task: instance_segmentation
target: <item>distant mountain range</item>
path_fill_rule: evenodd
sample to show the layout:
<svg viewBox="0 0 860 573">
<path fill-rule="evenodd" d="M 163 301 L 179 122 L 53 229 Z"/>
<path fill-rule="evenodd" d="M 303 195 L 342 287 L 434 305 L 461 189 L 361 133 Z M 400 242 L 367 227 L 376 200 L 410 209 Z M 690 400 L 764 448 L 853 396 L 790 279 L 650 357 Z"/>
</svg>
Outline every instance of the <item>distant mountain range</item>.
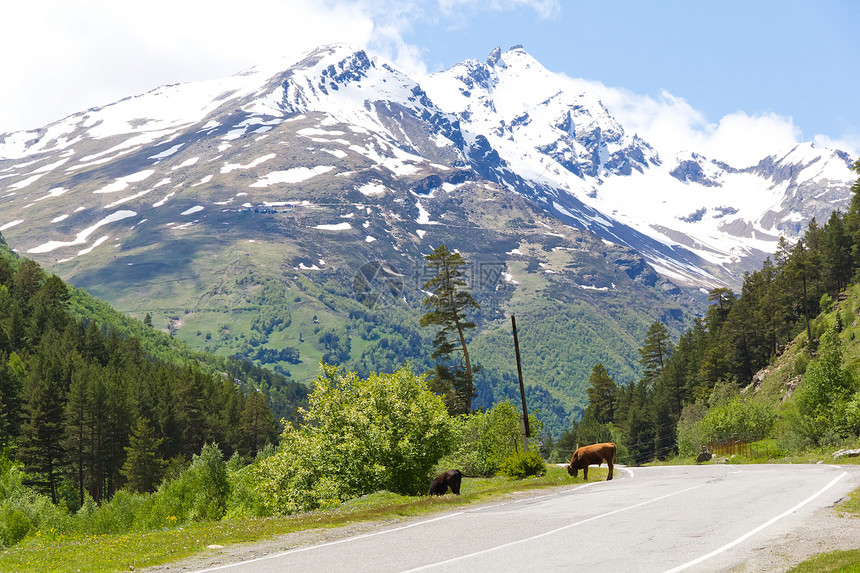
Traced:
<svg viewBox="0 0 860 573">
<path fill-rule="evenodd" d="M 774 252 L 779 235 L 797 238 L 813 216 L 823 223 L 834 209 L 847 207 L 854 178 L 847 153 L 802 144 L 752 165 L 735 165 L 691 151 L 671 158 L 620 124 L 583 82 L 549 72 L 519 46 L 424 77 L 412 78 L 381 58 L 339 45 L 321 47 L 285 69 L 254 69 L 224 79 L 168 86 L 79 113 L 37 130 L 0 135 L 0 231 L 13 249 L 136 317 L 150 312 L 156 324 L 198 347 L 218 353 L 238 353 L 303 379 L 312 376 L 319 358 L 335 356 L 362 369 L 385 369 L 398 360 L 426 361 L 427 334 L 418 328 L 424 256 L 441 243 L 460 251 L 471 261 L 472 285 L 484 307 L 475 343 L 487 368 L 477 405 L 509 396 L 511 356 L 500 351 L 508 313 L 535 319 L 534 362 L 526 367 L 530 389 L 557 431 L 584 402 L 583 388 L 594 363 L 603 362 L 620 383 L 638 376 L 638 348 L 650 322 L 661 320 L 677 333 L 702 306 L 703 291 L 716 286 L 738 287 L 742 276 Z M 380 338 L 393 337 L 418 336 L 403 351 L 381 351 Z M 273 359 L 270 352 L 296 348 L 302 361 Z"/>
</svg>

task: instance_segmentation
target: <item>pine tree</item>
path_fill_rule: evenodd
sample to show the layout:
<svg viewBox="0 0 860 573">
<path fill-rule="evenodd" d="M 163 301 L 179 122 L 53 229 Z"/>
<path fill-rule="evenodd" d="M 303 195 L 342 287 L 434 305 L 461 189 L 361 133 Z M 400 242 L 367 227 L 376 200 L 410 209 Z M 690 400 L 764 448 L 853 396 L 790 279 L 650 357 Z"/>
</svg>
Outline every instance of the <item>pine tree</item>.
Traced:
<svg viewBox="0 0 860 573">
<path fill-rule="evenodd" d="M 647 382 L 643 378 L 640 382 L 631 384 L 631 390 L 630 401 L 626 426 L 627 433 L 626 446 L 634 464 L 641 465 L 655 459 L 655 432 L 651 406 L 652 402 Z"/>
<path fill-rule="evenodd" d="M 55 331 L 49 331 L 43 339 L 30 363 L 30 369 L 24 390 L 25 402 L 24 406 L 25 420 L 22 429 L 21 456 L 28 472 L 35 477 L 36 485 L 51 495 L 53 502 L 57 502 L 59 480 L 65 460 L 65 454 L 62 445 L 64 430 L 64 403 L 71 379 L 72 362 L 75 357 L 74 350 L 69 345 L 70 341 Z"/>
<path fill-rule="evenodd" d="M 23 385 L 21 379 L 11 364 L 12 360 L 21 361 L 16 355 L 8 356 L 0 351 L 0 450 L 4 451 L 11 446 L 20 434 Z"/>
<path fill-rule="evenodd" d="M 794 284 L 800 284 L 801 300 L 803 315 L 805 319 L 807 339 L 810 344 L 813 343 L 810 324 L 810 315 L 808 295 L 809 285 L 813 278 L 815 270 L 813 266 L 814 261 L 801 238 L 795 246 L 791 253 L 791 257 L 786 267 L 786 272 Z"/>
<path fill-rule="evenodd" d="M 63 444 L 75 484 L 78 490 L 80 506 L 84 504 L 84 494 L 86 483 L 86 473 L 89 466 L 89 456 L 91 452 L 89 446 L 89 428 L 87 394 L 87 389 L 90 372 L 89 367 L 81 361 L 77 363 L 73 375 L 65 406 L 64 419 L 65 424 Z"/>
<path fill-rule="evenodd" d="M 475 323 L 467 319 L 467 312 L 481 308 L 468 291 L 464 290 L 466 284 L 462 268 L 467 264 L 459 253 L 451 253 L 444 244 L 425 257 L 431 271 L 436 275 L 424 284 L 424 288 L 433 294 L 424 299 L 424 305 L 431 310 L 423 315 L 420 322 L 422 327 L 433 325 L 440 327 L 434 339 L 435 352 L 431 356 L 444 362 L 451 381 L 451 390 L 457 401 L 456 411 L 469 413 L 474 392 L 473 374 L 476 370 L 472 366 L 466 343 L 466 331 L 476 327 Z M 458 364 L 452 364 L 455 353 L 462 353 L 461 360 L 457 360 Z M 437 376 L 437 382 L 446 380 Z"/>
<path fill-rule="evenodd" d="M 847 231 L 844 218 L 839 211 L 834 211 L 824 228 L 824 240 L 822 258 L 823 272 L 825 280 L 825 288 L 828 292 L 837 293 L 846 288 L 850 281 L 853 273 L 853 263 L 851 251 L 852 244 L 850 236 Z"/>
<path fill-rule="evenodd" d="M 590 403 L 586 409 L 586 417 L 590 412 L 596 421 L 601 424 L 610 423 L 614 421 L 615 414 L 616 396 L 618 388 L 615 382 L 611 377 L 603 364 L 600 363 L 595 365 L 589 378 L 589 387 L 585 389 Z"/>
<path fill-rule="evenodd" d="M 126 459 L 121 471 L 122 476 L 127 480 L 126 487 L 132 491 L 139 492 L 151 492 L 155 491 L 162 478 L 167 463 L 158 454 L 162 439 L 157 437 L 147 418 L 139 417 L 135 423 L 129 441 L 129 446 L 125 447 Z"/>
<path fill-rule="evenodd" d="M 254 455 L 260 451 L 268 444 L 273 442 L 276 436 L 277 425 L 266 402 L 266 396 L 260 392 L 253 392 L 246 400 L 241 420 L 244 442 L 244 449 L 247 454 Z"/>
<path fill-rule="evenodd" d="M 655 322 L 649 327 L 643 347 L 639 350 L 641 358 L 640 362 L 644 368 L 643 377 L 648 383 L 654 383 L 663 370 L 668 359 L 672 352 L 673 347 L 668 330 L 664 324 L 659 322 Z"/>
</svg>

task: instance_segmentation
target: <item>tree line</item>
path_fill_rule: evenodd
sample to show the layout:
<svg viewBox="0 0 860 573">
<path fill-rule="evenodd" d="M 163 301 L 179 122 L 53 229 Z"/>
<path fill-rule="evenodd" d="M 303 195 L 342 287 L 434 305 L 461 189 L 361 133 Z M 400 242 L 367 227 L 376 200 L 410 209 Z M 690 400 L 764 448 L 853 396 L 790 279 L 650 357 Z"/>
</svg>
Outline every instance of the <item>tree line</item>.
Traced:
<svg viewBox="0 0 860 573">
<path fill-rule="evenodd" d="M 0 236 L 0 446 L 4 458 L 23 462 L 29 485 L 71 508 L 83 506 L 87 497 L 98 503 L 109 498 L 124 486 L 140 491 L 154 491 L 163 476 L 181 469 L 208 443 L 217 443 L 227 457 L 235 453 L 248 459 L 277 438 L 277 428 L 265 395 L 237 379 L 248 371 L 231 361 L 229 372 L 213 372 L 193 362 L 178 363 L 163 361 L 146 352 L 137 338 L 125 336 L 109 324 L 74 318 L 69 309 L 70 289 L 58 276 L 46 274 L 37 263 L 11 255 Z"/>
<path fill-rule="evenodd" d="M 706 402 L 719 387 L 740 388 L 750 384 L 754 374 L 771 362 L 791 340 L 803 332 L 813 357 L 824 326 L 815 327 L 813 319 L 822 311 L 829 311 L 839 294 L 856 279 L 860 266 L 860 182 L 860 178 L 851 186 L 852 200 L 847 212 L 835 210 L 823 226 L 813 218 L 801 238 L 793 245 L 781 237 L 774 258 L 768 257 L 758 271 L 745 273 L 739 294 L 725 287 L 710 290 L 708 310 L 674 343 L 663 323 L 652 323 L 640 351 L 643 373 L 640 379 L 618 386 L 601 364 L 594 365 L 587 390 L 589 403 L 580 421 L 574 423 L 554 446 L 560 449 L 571 449 L 577 443 L 617 440 L 624 446 L 632 463 L 643 463 L 655 459 L 664 459 L 677 452 L 677 426 L 687 407 Z M 860 174 L 860 160 L 852 168 Z M 837 329 L 841 328 L 841 315 L 837 315 Z"/>
</svg>

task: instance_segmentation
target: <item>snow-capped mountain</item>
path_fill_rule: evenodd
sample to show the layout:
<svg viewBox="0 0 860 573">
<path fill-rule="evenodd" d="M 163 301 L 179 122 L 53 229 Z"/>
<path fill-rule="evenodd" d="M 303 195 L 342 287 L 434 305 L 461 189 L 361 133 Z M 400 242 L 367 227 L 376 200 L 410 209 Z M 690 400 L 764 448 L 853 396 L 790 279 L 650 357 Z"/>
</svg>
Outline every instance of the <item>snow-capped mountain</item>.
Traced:
<svg viewBox="0 0 860 573">
<path fill-rule="evenodd" d="M 282 70 L 255 69 L 220 80 L 167 86 L 100 108 L 90 109 L 35 131 L 0 135 L 0 229 L 24 251 L 36 255 L 87 243 L 89 226 L 51 233 L 62 214 L 40 208 L 67 191 L 90 188 L 75 209 L 104 211 L 94 223 L 107 224 L 120 218 L 118 206 L 169 188 L 168 196 L 180 198 L 190 184 L 217 186 L 219 177 L 235 169 L 271 166 L 271 172 L 250 184 L 262 187 L 295 183 L 307 174 L 322 175 L 327 167 L 315 160 L 277 170 L 278 151 L 247 158 L 255 151 L 237 149 L 237 143 L 289 125 L 308 113 L 324 114 L 323 127 L 306 127 L 295 134 L 328 158 L 353 153 L 375 163 L 392 177 L 430 176 L 427 186 L 444 180 L 446 171 L 459 170 L 527 197 L 564 222 L 640 252 L 657 271 L 677 282 L 703 285 L 736 284 L 744 271 L 757 267 L 774 249 L 779 236 L 796 239 L 812 217 L 825 221 L 831 211 L 848 205 L 851 159 L 843 152 L 801 144 L 779 156 L 763 157 L 756 166 L 733 165 L 692 152 L 669 158 L 620 124 L 602 102 L 579 81 L 549 72 L 518 45 L 503 53 L 497 48 L 485 62 L 470 60 L 428 77 L 412 78 L 381 59 L 343 46 L 326 46 Z M 205 142 L 219 151 L 207 160 L 216 168 L 191 182 L 181 174 L 200 170 L 201 155 L 189 156 L 190 149 Z M 168 174 L 158 165 L 184 157 Z M 231 170 L 229 156 L 238 156 Z"/>
<path fill-rule="evenodd" d="M 549 72 L 518 45 L 503 54 L 497 48 L 484 63 L 471 60 L 429 77 L 422 83 L 433 101 L 459 118 L 464 130 L 484 135 L 503 162 L 524 179 L 527 186 L 512 187 L 531 196 L 568 223 L 591 230 L 607 240 L 635 247 L 658 271 L 675 280 L 713 285 L 720 281 L 735 283 L 744 270 L 758 268 L 766 255 L 773 253 L 780 234 L 796 240 L 812 217 L 824 221 L 834 209 L 847 207 L 850 197 L 848 189 L 856 175 L 850 170 L 851 160 L 846 153 L 802 144 L 778 156 L 763 157 L 756 166 L 735 166 L 693 152 L 666 158 L 634 133 L 628 133 L 583 82 Z"/>
</svg>

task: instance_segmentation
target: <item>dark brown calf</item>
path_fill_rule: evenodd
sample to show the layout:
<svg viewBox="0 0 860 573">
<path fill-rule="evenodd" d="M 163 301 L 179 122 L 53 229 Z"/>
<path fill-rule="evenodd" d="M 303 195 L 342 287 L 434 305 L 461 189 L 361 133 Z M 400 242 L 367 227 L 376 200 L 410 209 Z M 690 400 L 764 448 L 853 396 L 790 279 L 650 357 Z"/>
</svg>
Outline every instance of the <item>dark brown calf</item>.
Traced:
<svg viewBox="0 0 860 573">
<path fill-rule="evenodd" d="M 570 464 L 566 467 L 570 476 L 576 477 L 579 469 L 583 470 L 584 479 L 587 481 L 588 465 L 600 465 L 604 460 L 608 466 L 608 480 L 613 479 L 613 468 L 616 461 L 616 453 L 617 449 L 615 443 L 602 443 L 578 448 L 573 454 Z"/>
<path fill-rule="evenodd" d="M 450 470 L 438 476 L 431 482 L 428 495 L 444 495 L 450 486 L 452 492 L 457 495 L 460 495 L 460 486 L 463 475 L 460 470 Z"/>
</svg>

